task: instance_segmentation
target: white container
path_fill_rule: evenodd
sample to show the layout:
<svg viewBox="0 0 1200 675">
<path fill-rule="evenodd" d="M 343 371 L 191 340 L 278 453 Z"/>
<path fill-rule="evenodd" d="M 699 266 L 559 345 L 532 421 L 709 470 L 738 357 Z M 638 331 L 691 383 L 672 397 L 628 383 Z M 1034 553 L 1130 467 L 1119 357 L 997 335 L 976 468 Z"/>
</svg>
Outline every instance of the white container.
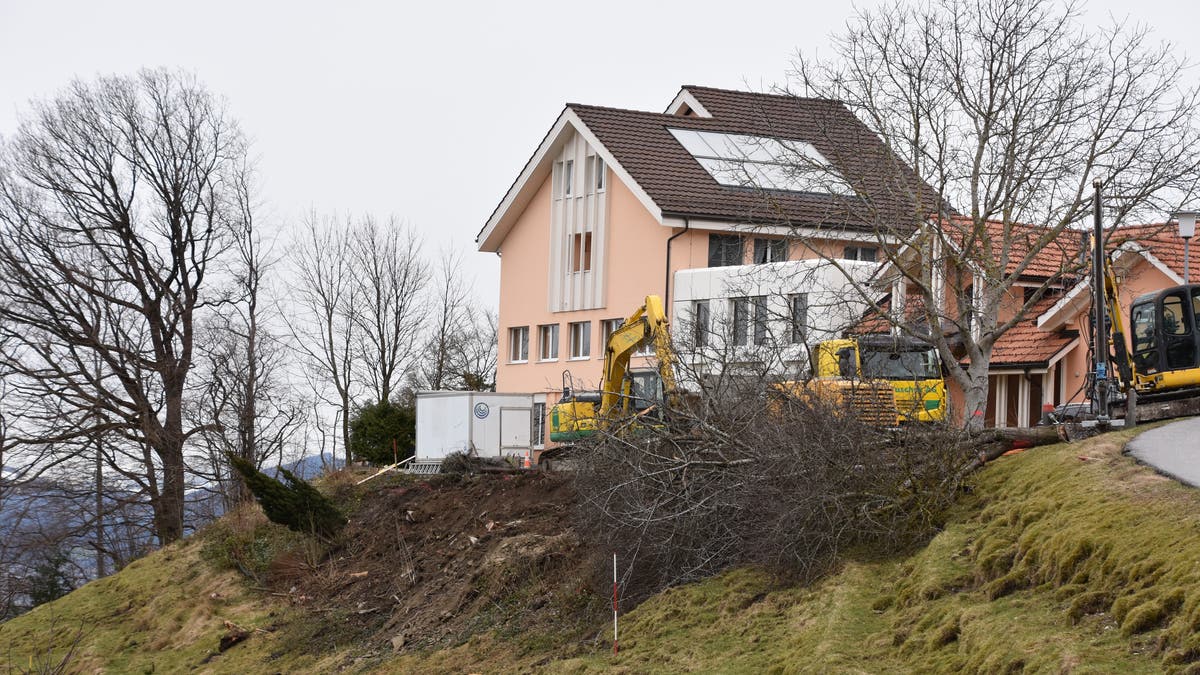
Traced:
<svg viewBox="0 0 1200 675">
<path fill-rule="evenodd" d="M 531 442 L 533 394 L 445 391 L 423 391 L 417 393 L 416 461 L 440 459 L 454 452 L 470 452 L 473 448 L 475 456 L 486 457 L 515 456 L 523 457 L 532 450 Z"/>
</svg>

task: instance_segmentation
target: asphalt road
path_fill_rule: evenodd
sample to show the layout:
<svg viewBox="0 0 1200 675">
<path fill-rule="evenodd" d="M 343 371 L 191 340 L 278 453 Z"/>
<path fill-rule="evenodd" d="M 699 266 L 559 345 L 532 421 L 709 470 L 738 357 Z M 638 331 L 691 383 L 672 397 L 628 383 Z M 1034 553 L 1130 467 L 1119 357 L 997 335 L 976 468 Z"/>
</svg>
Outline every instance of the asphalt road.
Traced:
<svg viewBox="0 0 1200 675">
<path fill-rule="evenodd" d="M 1139 460 L 1193 487 L 1200 487 L 1200 416 L 1175 422 L 1139 434 L 1129 444 L 1130 453 Z"/>
</svg>

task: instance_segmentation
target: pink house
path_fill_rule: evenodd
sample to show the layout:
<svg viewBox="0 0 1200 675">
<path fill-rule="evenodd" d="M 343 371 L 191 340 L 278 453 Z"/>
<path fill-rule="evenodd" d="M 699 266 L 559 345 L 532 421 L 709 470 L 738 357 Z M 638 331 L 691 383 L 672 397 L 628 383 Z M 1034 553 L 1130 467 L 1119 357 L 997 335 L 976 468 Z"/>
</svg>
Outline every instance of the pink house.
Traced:
<svg viewBox="0 0 1200 675">
<path fill-rule="evenodd" d="M 1078 273 L 1084 242 L 1079 231 L 1066 231 L 1031 258 L 1031 263 L 1017 274 L 1016 261 L 1027 257 L 1026 251 L 1019 250 L 1023 241 L 1035 239 L 1043 232 L 1039 226 L 1015 225 L 1011 237 L 1014 249 L 1005 275 L 1018 274 L 1000 307 L 998 321 L 1011 319 L 1041 286 L 1048 285 L 1046 293 L 1025 312 L 1025 318 L 996 341 L 989 366 L 989 400 L 985 414 L 987 426 L 1030 426 L 1038 423 L 1043 406 L 1082 402 L 1087 399 L 1087 379 L 1093 366 L 1089 358 L 1089 333 L 1092 292 L 1090 279 Z M 1146 293 L 1183 283 L 1183 241 L 1172 224 L 1164 224 L 1120 227 L 1111 232 L 1108 246 L 1120 287 L 1121 314 L 1126 323 L 1133 300 Z M 893 297 L 905 297 L 906 311 L 912 316 L 921 309 L 911 301 L 915 293 L 892 285 L 891 293 L 881 299 L 883 306 L 890 309 Z M 877 332 L 890 330 L 890 324 L 876 317 L 857 327 L 857 332 Z M 1002 223 L 987 223 L 995 241 L 1002 240 Z M 953 401 L 962 402 L 961 391 L 951 382 L 950 391 Z M 877 284 L 891 276 L 885 267 L 875 279 Z M 1194 282 L 1200 264 L 1189 260 Z M 961 410 L 961 403 L 951 408 Z"/>
<path fill-rule="evenodd" d="M 841 259 L 847 274 L 865 279 L 877 268 L 880 221 L 901 230 L 931 211 L 935 192 L 921 181 L 839 102 L 684 86 L 662 113 L 567 104 L 476 238 L 478 249 L 501 256 L 498 392 L 534 392 L 543 412 L 556 401 L 566 370 L 580 387 L 598 385 L 607 334 L 649 294 L 663 295 L 676 326 L 684 316 L 719 316 L 740 311 L 751 315 L 736 342 L 753 345 L 769 338 L 786 344 L 813 341 L 845 319 L 817 306 L 861 313 L 862 308 L 846 302 L 809 302 L 816 297 L 839 298 L 836 278 L 818 287 L 799 270 L 823 257 Z M 642 357 L 632 364 L 634 369 L 648 366 Z M 534 439 L 545 436 L 535 422 Z"/>
</svg>

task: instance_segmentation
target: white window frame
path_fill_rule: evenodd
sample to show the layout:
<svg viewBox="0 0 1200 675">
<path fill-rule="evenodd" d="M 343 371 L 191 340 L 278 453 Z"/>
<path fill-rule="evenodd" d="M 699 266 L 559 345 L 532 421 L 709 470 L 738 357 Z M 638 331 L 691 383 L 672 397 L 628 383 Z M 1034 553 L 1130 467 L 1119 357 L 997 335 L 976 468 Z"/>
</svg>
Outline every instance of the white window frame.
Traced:
<svg viewBox="0 0 1200 675">
<path fill-rule="evenodd" d="M 531 417 L 531 427 L 530 439 L 534 448 L 544 448 L 546 435 L 547 419 L 546 403 L 542 402 L 536 402 L 532 404 Z"/>
<path fill-rule="evenodd" d="M 509 363 L 527 363 L 529 354 L 529 325 L 509 327 Z"/>
<path fill-rule="evenodd" d="M 555 323 L 553 324 L 544 324 L 538 326 L 538 332 L 539 362 L 550 362 L 559 360 L 559 324 Z M 548 355 L 546 346 L 552 347 Z"/>
<path fill-rule="evenodd" d="M 578 274 L 592 271 L 594 237 L 591 231 L 572 233 L 569 254 L 569 269 L 571 274 Z"/>
<path fill-rule="evenodd" d="M 562 185 L 562 195 L 565 197 L 573 196 L 573 169 L 574 162 L 571 158 L 563 162 Z"/>
<path fill-rule="evenodd" d="M 585 360 L 590 358 L 591 334 L 591 321 L 569 322 L 569 359 L 573 361 L 578 360 Z"/>
</svg>

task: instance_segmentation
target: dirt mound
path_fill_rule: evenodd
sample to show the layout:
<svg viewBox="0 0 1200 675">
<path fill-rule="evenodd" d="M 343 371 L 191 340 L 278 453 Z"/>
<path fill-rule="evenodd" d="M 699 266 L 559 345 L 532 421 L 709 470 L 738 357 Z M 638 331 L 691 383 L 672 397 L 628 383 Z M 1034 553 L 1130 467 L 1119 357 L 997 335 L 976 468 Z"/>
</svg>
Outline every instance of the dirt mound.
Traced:
<svg viewBox="0 0 1200 675">
<path fill-rule="evenodd" d="M 564 644 L 578 642 L 602 616 L 602 600 L 581 582 L 589 574 L 585 556 L 569 523 L 574 491 L 563 477 L 533 473 L 517 475 L 435 476 L 430 479 L 368 488 L 342 536 L 344 544 L 319 564 L 280 564 L 273 584 L 316 619 L 300 646 L 320 650 L 366 640 L 382 653 L 457 644 L 478 633 L 493 629 L 512 637 L 527 631 L 560 635 Z"/>
</svg>

